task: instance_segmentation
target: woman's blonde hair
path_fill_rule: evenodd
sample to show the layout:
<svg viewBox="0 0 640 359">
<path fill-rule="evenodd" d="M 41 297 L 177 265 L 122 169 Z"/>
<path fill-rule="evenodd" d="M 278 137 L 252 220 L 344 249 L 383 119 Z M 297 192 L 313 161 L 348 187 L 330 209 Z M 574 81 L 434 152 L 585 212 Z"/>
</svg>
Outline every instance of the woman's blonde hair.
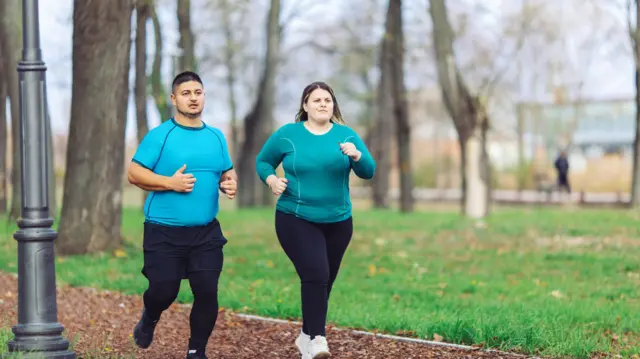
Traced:
<svg viewBox="0 0 640 359">
<path fill-rule="evenodd" d="M 323 82 L 318 81 L 310 84 L 304 88 L 301 98 L 299 110 L 295 117 L 295 122 L 308 121 L 308 114 L 304 109 L 304 105 L 308 100 L 310 95 L 313 91 L 317 89 L 321 89 L 325 90 L 330 93 L 334 105 L 333 108 L 333 112 L 331 122 L 343 125 L 345 124 L 340 111 L 338 103 L 333 90 L 329 85 Z"/>
</svg>

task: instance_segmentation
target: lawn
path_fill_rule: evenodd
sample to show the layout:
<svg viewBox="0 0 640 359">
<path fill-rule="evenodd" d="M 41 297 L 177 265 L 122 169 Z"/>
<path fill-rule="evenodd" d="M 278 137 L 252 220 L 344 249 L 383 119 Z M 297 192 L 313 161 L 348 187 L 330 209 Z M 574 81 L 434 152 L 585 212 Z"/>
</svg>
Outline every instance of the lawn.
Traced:
<svg viewBox="0 0 640 359">
<path fill-rule="evenodd" d="M 511 209 L 499 209 L 482 225 L 463 219 L 454 211 L 427 211 L 405 215 L 390 211 L 358 211 L 354 214 L 355 234 L 332 294 L 328 321 L 340 326 L 432 339 L 441 336 L 447 342 L 469 344 L 543 355 L 585 358 L 595 353 L 612 352 L 624 355 L 640 354 L 638 323 L 640 319 L 640 229 L 637 212 L 618 210 L 555 209 Z M 220 220 L 229 242 L 225 250 L 225 267 L 220 284 L 220 305 L 239 311 L 273 317 L 299 319 L 299 283 L 292 266 L 280 248 L 274 233 L 272 209 L 221 212 Z M 89 286 L 140 294 L 145 290 L 145 279 L 140 273 L 142 261 L 141 243 L 142 217 L 138 209 L 127 209 L 122 223 L 126 242 L 121 250 L 103 254 L 57 258 L 56 267 L 59 281 L 79 286 Z M 0 231 L 0 270 L 17 271 L 16 245 L 11 236 L 16 228 L 1 226 Z M 185 280 L 178 300 L 185 302 L 193 300 Z M 7 335 L 0 331 L 0 346 Z"/>
<path fill-rule="evenodd" d="M 13 334 L 12 334 L 10 329 L 6 328 L 0 328 L 0 353 L 4 353 L 7 352 L 7 342 L 13 338 Z"/>
</svg>

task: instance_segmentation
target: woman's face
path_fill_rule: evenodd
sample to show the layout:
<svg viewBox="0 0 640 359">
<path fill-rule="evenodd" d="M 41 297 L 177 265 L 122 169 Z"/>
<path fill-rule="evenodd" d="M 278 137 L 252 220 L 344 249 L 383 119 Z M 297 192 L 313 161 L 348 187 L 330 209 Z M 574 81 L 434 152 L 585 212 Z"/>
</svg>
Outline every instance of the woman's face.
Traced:
<svg viewBox="0 0 640 359">
<path fill-rule="evenodd" d="M 326 90 L 318 88 L 311 92 L 307 100 L 303 106 L 308 115 L 308 119 L 319 124 L 324 124 L 330 121 L 333 116 L 334 109 L 334 105 L 331 94 Z"/>
</svg>

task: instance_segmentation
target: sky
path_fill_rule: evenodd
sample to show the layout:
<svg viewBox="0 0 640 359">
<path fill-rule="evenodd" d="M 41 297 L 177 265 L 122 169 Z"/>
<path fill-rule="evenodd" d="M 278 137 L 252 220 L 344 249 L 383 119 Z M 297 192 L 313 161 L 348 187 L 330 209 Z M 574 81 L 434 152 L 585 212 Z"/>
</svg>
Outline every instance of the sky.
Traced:
<svg viewBox="0 0 640 359">
<path fill-rule="evenodd" d="M 71 21 L 73 0 L 40 0 L 40 25 L 41 47 L 47 69 L 48 96 L 54 133 L 66 133 L 68 129 L 71 94 L 71 71 L 72 25 Z M 632 97 L 634 92 L 633 81 L 633 64 L 631 58 L 622 56 L 617 58 L 603 57 L 592 65 L 586 82 L 584 91 L 587 96 L 593 98 Z M 176 23 L 173 6 L 164 6 L 159 9 L 159 16 L 163 26 L 166 50 L 170 53 L 178 38 Z M 213 125 L 222 126 L 226 123 L 225 116 L 217 116 L 218 112 L 211 106 L 207 106 L 204 114 L 207 122 Z M 335 11 L 340 7 L 323 4 L 311 18 L 315 20 L 319 16 L 325 17 L 335 16 Z M 134 107 L 130 101 L 127 131 L 127 137 L 135 138 Z M 485 0 L 483 5 L 494 12 L 499 12 L 506 0 Z M 149 115 L 151 128 L 158 124 L 159 120 L 153 104 L 149 102 Z M 296 91 L 285 100 L 293 100 L 285 106 L 288 112 L 293 111 L 297 105 L 293 99 L 298 96 Z M 296 25 L 294 23 L 289 40 L 295 43 Z M 416 0 L 411 6 L 426 6 L 426 0 Z M 578 53 L 574 61 L 583 61 Z M 428 22 L 428 13 L 425 8 L 424 15 Z M 194 0 L 193 5 L 204 0 Z M 461 3 L 469 0 L 455 0 Z M 575 0 L 561 0 L 569 3 Z M 299 22 L 298 27 L 303 28 Z"/>
</svg>

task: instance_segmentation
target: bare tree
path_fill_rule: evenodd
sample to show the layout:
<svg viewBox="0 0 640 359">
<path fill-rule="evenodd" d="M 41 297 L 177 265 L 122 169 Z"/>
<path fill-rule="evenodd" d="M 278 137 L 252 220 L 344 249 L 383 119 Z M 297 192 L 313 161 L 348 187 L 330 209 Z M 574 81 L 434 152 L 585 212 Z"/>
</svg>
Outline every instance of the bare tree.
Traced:
<svg viewBox="0 0 640 359">
<path fill-rule="evenodd" d="M 237 160 L 238 146 L 239 142 L 237 116 L 237 103 L 235 91 L 237 72 L 234 55 L 237 53 L 233 50 L 236 46 L 234 42 L 233 34 L 234 30 L 232 29 L 231 20 L 230 2 L 225 0 L 222 3 L 222 22 L 225 39 L 224 54 L 224 61 L 227 68 L 226 83 L 228 95 L 230 114 L 231 137 L 232 147 L 235 152 L 235 160 Z"/>
<path fill-rule="evenodd" d="M 137 135 L 138 143 L 140 143 L 149 130 L 147 114 L 148 78 L 146 73 L 147 57 L 146 51 L 147 43 L 147 22 L 150 17 L 150 12 L 152 5 L 150 0 L 139 0 L 136 5 L 136 26 L 135 49 L 135 84 L 134 89 L 136 113 Z M 147 192 L 143 190 L 142 195 L 143 204 L 146 199 Z"/>
<path fill-rule="evenodd" d="M 377 167 L 376 174 L 371 182 L 373 206 L 377 208 L 389 208 L 388 194 L 390 185 L 390 175 L 392 164 L 392 138 L 391 134 L 395 132 L 394 109 L 394 85 L 393 56 L 395 55 L 393 47 L 394 26 L 393 22 L 397 20 L 394 14 L 394 0 L 389 0 L 389 5 L 387 12 L 385 31 L 382 37 L 382 43 L 379 58 L 380 78 L 377 91 L 376 120 L 369 137 L 370 142 L 375 144 L 372 148 Z"/>
<path fill-rule="evenodd" d="M 321 38 L 312 37 L 309 43 L 313 48 L 336 58 L 336 71 L 331 80 L 336 90 L 344 94 L 346 99 L 359 104 L 359 110 L 356 119 L 357 124 L 365 130 L 365 142 L 374 154 L 377 143 L 371 139 L 376 122 L 375 112 L 378 80 L 377 76 L 372 75 L 377 69 L 379 61 L 376 61 L 376 56 L 380 57 L 378 50 L 381 40 L 373 37 L 372 32 L 382 21 L 378 18 L 379 6 L 376 2 L 369 1 L 357 2 L 349 2 L 350 7 L 344 13 L 338 24 L 328 24 L 325 33 L 336 32 L 323 43 Z"/>
<path fill-rule="evenodd" d="M 20 118 L 19 95 L 17 66 L 20 56 L 20 50 L 22 42 L 22 33 L 20 25 L 21 13 L 20 1 L 16 0 L 10 0 L 6 1 L 0 1 L 0 41 L 2 46 L 0 49 L 0 59 L 3 63 L 7 91 L 10 99 L 11 113 L 12 162 L 12 166 L 10 178 L 12 187 L 11 206 L 9 213 L 10 218 L 15 219 L 19 217 L 21 213 L 21 153 L 19 149 L 20 137 Z"/>
<path fill-rule="evenodd" d="M 6 120 L 6 102 L 8 97 L 7 95 L 5 73 L 3 66 L 4 62 L 0 60 L 0 214 L 6 213 L 7 209 L 7 163 L 6 159 L 8 147 L 8 140 Z M 3 48 L 0 45 L 0 50 Z"/>
<path fill-rule="evenodd" d="M 135 48 L 135 85 L 134 89 L 135 97 L 137 132 L 138 143 L 140 143 L 148 131 L 147 107 L 146 103 L 147 99 L 148 78 L 146 74 L 147 57 L 146 53 L 147 41 L 147 22 L 150 17 L 150 12 L 152 4 L 149 0 L 142 0 L 137 2 L 136 7 L 136 25 Z"/>
<path fill-rule="evenodd" d="M 163 59 L 162 55 L 164 46 L 162 37 L 161 24 L 158 17 L 155 4 L 149 4 L 150 8 L 149 11 L 152 22 L 154 32 L 155 50 L 150 81 L 153 98 L 160 116 L 161 121 L 165 121 L 171 118 L 172 114 L 172 106 L 167 93 L 165 90 L 162 74 L 162 67 Z"/>
<path fill-rule="evenodd" d="M 404 81 L 404 43 L 402 13 L 402 0 L 389 0 L 388 5 L 385 29 L 382 42 L 382 48 L 380 60 L 381 77 L 378 95 L 380 100 L 379 105 L 376 140 L 377 160 L 381 166 L 378 172 L 382 178 L 374 182 L 374 205 L 387 207 L 387 195 L 389 184 L 389 175 L 391 164 L 391 142 L 390 129 L 395 129 L 398 150 L 397 155 L 400 173 L 400 209 L 404 212 L 409 212 L 413 210 L 413 185 L 410 156 L 410 131 L 407 96 Z"/>
<path fill-rule="evenodd" d="M 387 26 L 391 35 L 388 39 L 390 42 L 389 50 L 390 55 L 386 60 L 390 62 L 390 67 L 392 79 L 393 113 L 395 121 L 397 146 L 397 151 L 400 180 L 400 210 L 403 212 L 409 212 L 413 211 L 414 204 L 413 191 L 413 182 L 411 166 L 411 131 L 409 119 L 407 93 L 405 85 L 404 62 L 405 55 L 404 36 L 402 14 L 402 0 L 389 0 L 388 21 Z"/>
<path fill-rule="evenodd" d="M 178 45 L 181 51 L 181 52 L 178 58 L 178 67 L 177 72 L 190 71 L 196 71 L 197 67 L 195 53 L 195 38 L 191 26 L 191 0 L 177 0 L 177 14 L 179 33 L 180 35 Z"/>
<path fill-rule="evenodd" d="M 240 193 L 239 191 L 238 205 L 242 207 L 256 206 L 271 203 L 273 196 L 255 175 L 255 159 L 261 147 L 273 130 L 273 116 L 275 89 L 276 91 L 275 81 L 280 53 L 280 41 L 282 34 L 282 29 L 280 23 L 280 0 L 271 0 L 267 23 L 266 40 L 267 45 L 265 54 L 263 72 L 260 79 L 257 97 L 249 113 L 245 118 L 243 127 L 244 139 L 240 153 L 238 171 Z"/>
<path fill-rule="evenodd" d="M 635 208 L 640 207 L 640 5 L 638 1 L 628 0 L 628 26 L 631 39 L 634 56 L 635 70 L 635 80 L 636 92 L 635 96 L 636 108 L 636 130 L 633 149 L 633 168 L 632 177 L 631 200 L 631 206 Z M 635 12 L 632 11 L 633 6 L 632 2 L 635 2 Z M 632 20 L 633 13 L 635 16 L 635 21 Z"/>
<path fill-rule="evenodd" d="M 458 135 L 461 157 L 462 201 L 464 214 L 470 217 L 477 218 L 487 216 L 489 209 L 490 187 L 490 165 L 486 147 L 486 138 L 489 122 L 484 103 L 478 96 L 472 95 L 461 75 L 457 64 L 453 47 L 455 36 L 449 21 L 447 9 L 444 0 L 430 0 L 429 10 L 433 24 L 433 34 L 437 65 L 438 80 L 440 84 L 445 105 L 454 123 Z"/>
<path fill-rule="evenodd" d="M 129 91 L 128 82 L 130 49 L 131 19 L 134 6 L 132 0 L 117 0 L 106 2 L 98 0 L 75 0 L 73 18 L 73 69 L 72 102 L 66 165 L 67 169 L 64 185 L 64 197 L 57 246 L 60 253 L 69 254 L 93 252 L 117 247 L 121 242 L 122 196 L 126 118 Z"/>
<path fill-rule="evenodd" d="M 251 27 L 246 25 L 251 5 L 250 1 L 230 0 L 208 0 L 207 6 L 217 21 L 211 21 L 205 31 L 211 31 L 222 36 L 222 45 L 210 47 L 216 41 L 209 41 L 205 47 L 206 54 L 202 62 L 215 69 L 221 67 L 223 74 L 223 80 L 226 86 L 227 98 L 227 104 L 229 111 L 229 120 L 231 131 L 231 146 L 235 164 L 239 159 L 240 137 L 241 124 L 239 120 L 239 104 L 238 95 L 243 76 L 247 76 L 246 71 L 246 65 L 248 65 L 249 36 Z"/>
</svg>

